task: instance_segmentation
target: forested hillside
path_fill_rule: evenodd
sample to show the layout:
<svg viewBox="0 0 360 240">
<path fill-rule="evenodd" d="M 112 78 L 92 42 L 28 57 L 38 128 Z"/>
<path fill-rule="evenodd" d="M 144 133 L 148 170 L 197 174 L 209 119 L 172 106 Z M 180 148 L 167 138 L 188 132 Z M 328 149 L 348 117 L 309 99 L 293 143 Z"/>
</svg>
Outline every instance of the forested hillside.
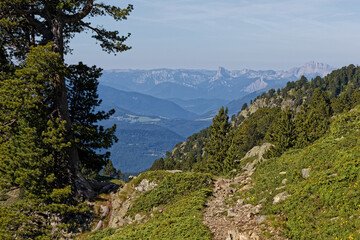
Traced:
<svg viewBox="0 0 360 240">
<path fill-rule="evenodd" d="M 257 131 L 246 132 L 242 130 L 238 136 L 246 137 L 250 143 L 262 138 L 272 142 L 274 146 L 262 154 L 257 146 L 248 151 L 246 155 L 233 164 L 233 168 L 228 168 L 227 155 L 221 160 L 221 151 L 212 152 L 212 149 L 221 149 L 222 144 L 216 144 L 216 140 L 221 139 L 229 149 L 233 146 L 224 140 L 230 135 L 216 134 L 231 126 L 227 124 L 226 110 L 221 109 L 220 114 L 215 118 L 217 122 L 208 129 L 188 139 L 188 144 L 175 148 L 173 156 L 178 148 L 184 153 L 194 152 L 201 136 L 204 138 L 205 151 L 209 151 L 200 164 L 185 165 L 188 171 L 182 173 L 159 171 L 150 171 L 142 174 L 136 179 L 132 181 L 118 193 L 118 199 L 131 199 L 132 203 L 123 218 L 128 224 L 110 225 L 112 228 L 90 234 L 87 239 L 91 240 L 108 239 L 143 239 L 155 237 L 161 239 L 273 239 L 360 239 L 359 226 L 360 212 L 359 187 L 360 153 L 359 142 L 360 120 L 360 107 L 356 91 L 351 94 L 345 104 L 349 109 L 333 110 L 342 98 L 343 93 L 329 101 L 323 101 L 325 91 L 315 89 L 309 102 L 309 131 L 302 130 L 300 135 L 296 129 L 307 121 L 298 120 L 304 110 L 304 104 L 293 118 L 295 111 L 283 110 L 279 107 L 269 108 L 261 108 L 237 126 L 238 128 L 246 124 Z M 331 110 L 332 118 L 315 118 L 311 115 L 322 116 L 316 111 Z M 316 109 L 311 103 L 316 100 L 320 103 L 328 102 L 328 108 Z M 282 131 L 272 131 L 270 122 L 274 122 Z M 335 72 L 347 71 L 352 68 L 355 74 L 357 68 L 351 66 Z M 249 145 L 245 145 L 238 151 L 242 154 Z M 173 163 L 179 167 L 184 167 L 185 162 Z M 213 176 L 198 171 L 213 172 Z M 208 184 L 212 177 L 214 185 Z M 312 125 L 314 120 L 321 124 Z M 221 129 L 216 133 L 211 129 Z M 194 148 L 190 148 L 190 143 L 194 143 Z M 196 167 L 205 165 L 207 169 Z M 236 134 L 230 136 L 235 139 Z M 208 189 L 213 186 L 212 192 Z M 261 140 L 258 145 L 266 140 Z"/>
<path fill-rule="evenodd" d="M 244 105 L 243 109 L 238 115 L 231 118 L 231 123 L 227 123 L 228 118 L 226 109 L 222 108 L 214 119 L 212 125 L 201 133 L 189 137 L 184 143 L 180 143 L 163 159 L 156 160 L 152 169 L 194 169 L 202 171 L 210 171 L 214 173 L 226 172 L 235 167 L 235 161 L 241 159 L 253 147 L 268 142 L 275 146 L 267 153 L 267 157 L 279 156 L 288 149 L 305 147 L 324 135 L 328 129 L 331 121 L 331 117 L 348 110 L 360 103 L 360 68 L 351 65 L 335 71 L 323 78 L 317 77 L 309 81 L 304 77 L 297 81 L 287 83 L 286 87 L 276 90 L 272 89 L 256 98 L 250 106 Z"/>
</svg>

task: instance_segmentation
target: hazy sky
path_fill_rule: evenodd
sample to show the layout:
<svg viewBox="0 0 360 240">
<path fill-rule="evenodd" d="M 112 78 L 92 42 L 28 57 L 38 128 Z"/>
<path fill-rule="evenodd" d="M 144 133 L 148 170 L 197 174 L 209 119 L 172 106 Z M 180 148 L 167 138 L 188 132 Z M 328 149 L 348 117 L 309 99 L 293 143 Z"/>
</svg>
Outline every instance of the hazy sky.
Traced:
<svg viewBox="0 0 360 240">
<path fill-rule="evenodd" d="M 108 18 L 98 18 L 92 21 L 97 24 L 106 26 L 111 29 L 116 29 L 125 35 L 130 31 L 132 35 L 127 43 L 133 47 L 130 51 L 113 56 L 101 51 L 100 46 L 95 44 L 95 40 L 91 39 L 89 34 L 82 34 L 73 39 L 71 45 L 75 49 L 72 55 L 67 57 L 68 63 L 82 61 L 88 64 L 94 64 L 105 69 L 122 69 L 181 68 L 204 69 L 216 69 L 219 65 L 231 70 L 247 68 L 285 70 L 312 60 L 327 63 L 336 67 L 360 63 L 360 0 L 354 0 L 215 0 L 138 0 L 124 1 L 112 0 L 107 2 L 124 7 L 129 3 L 134 4 L 134 10 L 128 20 L 121 22 L 115 22 Z"/>
</svg>

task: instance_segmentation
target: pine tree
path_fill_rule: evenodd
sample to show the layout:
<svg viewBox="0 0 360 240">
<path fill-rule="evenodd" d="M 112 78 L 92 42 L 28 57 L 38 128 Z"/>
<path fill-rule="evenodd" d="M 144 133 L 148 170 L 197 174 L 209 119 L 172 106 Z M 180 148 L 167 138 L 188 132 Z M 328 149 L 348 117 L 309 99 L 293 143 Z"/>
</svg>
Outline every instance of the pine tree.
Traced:
<svg viewBox="0 0 360 240">
<path fill-rule="evenodd" d="M 295 121 L 297 138 L 296 141 L 296 147 L 300 148 L 304 147 L 313 142 L 317 139 L 323 136 L 329 127 L 330 122 L 330 118 L 332 114 L 331 104 L 329 98 L 325 92 L 317 88 L 314 92 L 311 100 L 308 106 L 306 103 L 302 106 L 300 111 L 297 115 Z M 346 106 L 341 106 L 342 109 L 346 108 Z M 341 99 L 347 99 L 346 97 Z M 333 101 L 333 107 L 335 104 Z"/>
<path fill-rule="evenodd" d="M 310 108 L 305 102 L 301 107 L 300 111 L 297 114 L 295 120 L 295 128 L 297 137 L 296 142 L 295 144 L 297 148 L 302 148 L 310 144 L 311 143 L 311 139 L 309 137 L 309 131 L 311 123 L 312 120 L 309 117 L 310 112 Z"/>
<path fill-rule="evenodd" d="M 162 157 L 159 159 L 155 160 L 151 168 L 149 169 L 152 171 L 159 170 L 163 170 L 164 168 L 164 159 Z"/>
<path fill-rule="evenodd" d="M 350 100 L 351 105 L 351 109 L 352 108 L 356 107 L 359 103 L 360 105 L 360 90 L 358 89 L 356 90 L 352 93 Z"/>
<path fill-rule="evenodd" d="M 109 159 L 103 170 L 103 174 L 106 176 L 111 177 L 116 177 L 117 175 L 117 171 L 115 167 L 113 165 L 111 160 Z"/>
<path fill-rule="evenodd" d="M 294 116 L 292 111 L 289 109 L 285 109 L 287 110 L 282 111 L 281 115 L 277 122 L 272 127 L 268 132 L 267 139 L 274 145 L 268 150 L 264 156 L 266 158 L 276 157 L 279 156 L 288 149 L 295 145 L 296 138 L 295 125 L 293 120 Z"/>
<path fill-rule="evenodd" d="M 0 3 L 0 34 L 3 46 L 11 53 L 10 57 L 16 57 L 21 60 L 25 59 L 28 52 L 31 46 L 51 44 L 51 52 L 58 53 L 62 62 L 64 61 L 64 55 L 70 51 L 69 44 L 71 38 L 77 33 L 89 30 L 95 34 L 91 36 L 97 40 L 104 51 L 111 53 L 122 52 L 131 49 L 123 43 L 131 35 L 124 36 L 120 36 L 118 31 L 109 31 L 103 28 L 94 26 L 89 22 L 83 21 L 87 17 L 91 17 L 108 15 L 117 21 L 126 20 L 133 8 L 132 4 L 123 9 L 93 0 L 65 1 L 30 0 L 21 0 L 15 1 L 9 0 L 5 0 Z M 68 105 L 68 101 L 67 90 L 65 82 L 65 71 L 60 71 L 51 76 L 51 83 L 53 90 L 51 98 L 52 100 L 51 104 L 53 109 L 52 114 L 53 118 L 58 118 L 60 122 L 65 124 L 65 132 L 64 134 L 66 141 L 74 143 L 75 137 L 72 128 L 72 123 Z M 97 195 L 92 187 L 83 177 L 81 173 L 81 164 L 77 146 L 73 143 L 65 155 L 67 163 L 63 166 L 62 170 L 68 175 L 66 182 L 72 185 L 74 195 L 80 197 L 91 198 Z"/>
<path fill-rule="evenodd" d="M 244 103 L 241 108 L 241 112 L 242 111 L 248 108 L 248 107 L 247 103 Z"/>
<path fill-rule="evenodd" d="M 62 180 L 67 178 L 67 171 L 58 171 L 65 166 L 64 158 L 64 154 L 71 144 L 64 139 L 65 127 L 65 123 L 52 116 L 52 89 L 51 80 L 53 75 L 65 70 L 59 55 L 50 51 L 50 46 L 44 47 L 38 47 L 29 52 L 28 57 L 22 68 L 17 69 L 12 76 L 6 75 L 1 79 L 0 86 L 0 172 L 1 170 L 0 179 L 2 188 L 13 187 L 18 187 L 24 190 L 29 197 L 48 198 L 54 189 L 66 187 L 67 185 L 55 180 Z"/>
<path fill-rule="evenodd" d="M 96 111 L 95 108 L 100 106 L 101 102 L 98 98 L 97 90 L 98 84 L 98 79 L 101 75 L 102 69 L 94 67 L 88 67 L 81 62 L 77 65 L 72 65 L 67 68 L 67 83 L 70 115 L 73 126 L 74 135 L 79 154 L 80 159 L 83 169 L 82 173 L 87 172 L 91 175 L 97 174 L 108 160 L 110 155 L 110 152 L 100 153 L 99 150 L 103 149 L 107 149 L 112 146 L 113 142 L 118 140 L 115 135 L 116 125 L 106 129 L 97 125 L 97 122 L 108 119 L 115 112 L 114 109 L 107 112 L 103 111 Z"/>
<path fill-rule="evenodd" d="M 204 148 L 207 154 L 206 165 L 207 170 L 213 173 L 217 173 L 221 172 L 223 167 L 223 163 L 227 155 L 227 152 L 230 144 L 230 140 L 228 139 L 228 135 L 230 130 L 230 126 L 228 114 L 228 110 L 227 107 L 224 111 L 224 107 L 221 107 L 217 115 L 213 119 L 212 125 L 210 127 L 210 137 L 206 140 Z"/>
</svg>

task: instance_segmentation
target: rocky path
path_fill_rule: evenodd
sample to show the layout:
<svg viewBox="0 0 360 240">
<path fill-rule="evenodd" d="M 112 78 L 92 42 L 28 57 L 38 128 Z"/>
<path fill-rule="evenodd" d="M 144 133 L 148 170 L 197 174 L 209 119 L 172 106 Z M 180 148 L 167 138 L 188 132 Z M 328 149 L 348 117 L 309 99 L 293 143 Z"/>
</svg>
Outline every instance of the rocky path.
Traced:
<svg viewBox="0 0 360 240">
<path fill-rule="evenodd" d="M 258 214 L 262 208 L 261 204 L 254 206 L 250 204 L 245 204 L 243 199 L 239 199 L 235 202 L 227 201 L 237 192 L 246 190 L 252 188 L 251 181 L 251 177 L 252 171 L 246 171 L 231 179 L 220 178 L 215 181 L 213 195 L 207 203 L 207 206 L 204 212 L 204 222 L 210 229 L 213 235 L 213 240 L 246 240 L 271 239 L 285 239 L 277 235 L 276 230 L 266 224 L 266 216 Z M 264 237 L 264 230 L 266 230 L 271 237 Z M 237 186 L 242 186 L 238 189 L 234 188 L 235 184 Z"/>
</svg>

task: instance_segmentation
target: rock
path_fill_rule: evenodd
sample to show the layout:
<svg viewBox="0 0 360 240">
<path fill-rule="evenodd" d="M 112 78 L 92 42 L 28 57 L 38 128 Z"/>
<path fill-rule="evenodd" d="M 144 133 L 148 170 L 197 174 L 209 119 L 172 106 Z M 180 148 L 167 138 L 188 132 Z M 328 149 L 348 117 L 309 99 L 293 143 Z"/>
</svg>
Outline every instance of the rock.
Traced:
<svg viewBox="0 0 360 240">
<path fill-rule="evenodd" d="M 237 204 L 242 205 L 244 204 L 244 199 L 238 199 L 237 202 Z"/>
<path fill-rule="evenodd" d="M 286 178 L 282 180 L 282 184 L 284 184 L 284 186 L 287 182 L 287 179 Z"/>
<path fill-rule="evenodd" d="M 253 169 L 254 171 L 254 166 L 258 163 L 264 160 L 263 156 L 266 151 L 273 145 L 269 143 L 264 143 L 264 144 L 260 146 L 256 146 L 246 153 L 245 157 L 240 160 L 240 162 L 248 158 L 255 157 L 253 156 L 258 156 L 254 161 L 246 164 L 243 168 L 244 169 L 252 174 Z"/>
<path fill-rule="evenodd" d="M 268 199 L 264 198 L 260 200 L 259 203 L 263 203 Z"/>
<path fill-rule="evenodd" d="M 273 204 L 279 203 L 279 202 L 283 201 L 291 195 L 287 194 L 287 192 L 283 192 L 278 194 L 273 198 Z"/>
<path fill-rule="evenodd" d="M 256 223 L 259 224 L 264 223 L 265 222 L 267 217 L 265 215 L 261 215 L 256 218 Z"/>
<path fill-rule="evenodd" d="M 308 178 L 310 175 L 311 168 L 305 168 L 307 169 L 302 169 L 301 171 L 303 178 Z"/>
<path fill-rule="evenodd" d="M 243 159 L 244 159 L 256 156 L 262 157 L 265 152 L 269 149 L 270 149 L 271 145 L 272 147 L 273 145 L 269 143 L 264 143 L 264 144 L 260 146 L 256 146 L 251 149 L 251 150 L 247 152 Z"/>
<path fill-rule="evenodd" d="M 242 207 L 244 208 L 252 208 L 254 206 L 251 204 L 247 204 Z"/>
<path fill-rule="evenodd" d="M 227 235 L 226 240 L 251 240 L 249 235 L 245 233 L 241 233 L 236 229 L 232 229 L 234 230 L 229 230 Z"/>
<path fill-rule="evenodd" d="M 120 207 L 114 208 L 114 204 L 113 207 L 113 211 L 112 211 L 109 223 L 109 227 L 115 228 L 116 227 L 121 226 L 131 221 L 132 220 L 128 218 L 124 218 L 128 210 L 131 206 L 131 202 L 130 200 L 126 200 L 126 201 L 121 203 L 120 200 L 117 205 L 117 206 L 120 205 Z"/>
<path fill-rule="evenodd" d="M 328 176 L 329 177 L 337 177 L 338 175 L 339 174 L 335 173 Z"/>
<path fill-rule="evenodd" d="M 250 185 L 246 185 L 242 187 L 239 191 L 243 191 L 248 190 L 254 188 Z"/>
<path fill-rule="evenodd" d="M 251 240 L 260 240 L 260 238 L 256 233 L 252 233 L 251 236 Z"/>
<path fill-rule="evenodd" d="M 140 192 L 143 192 L 151 190 L 157 186 L 157 184 L 153 182 L 149 182 L 147 179 L 143 179 L 137 187 L 135 187 L 135 191 L 136 190 Z"/>
<path fill-rule="evenodd" d="M 254 213 L 257 214 L 261 211 L 262 207 L 262 205 L 260 204 L 258 205 L 256 205 L 253 210 Z"/>
<path fill-rule="evenodd" d="M 145 216 L 138 214 L 136 214 L 135 217 L 135 221 L 140 222 L 145 218 Z"/>
<path fill-rule="evenodd" d="M 182 170 L 166 170 L 167 172 L 172 173 L 182 173 Z"/>
<path fill-rule="evenodd" d="M 344 136 L 340 137 L 342 138 L 337 138 L 334 140 L 339 141 L 344 139 Z"/>
</svg>

